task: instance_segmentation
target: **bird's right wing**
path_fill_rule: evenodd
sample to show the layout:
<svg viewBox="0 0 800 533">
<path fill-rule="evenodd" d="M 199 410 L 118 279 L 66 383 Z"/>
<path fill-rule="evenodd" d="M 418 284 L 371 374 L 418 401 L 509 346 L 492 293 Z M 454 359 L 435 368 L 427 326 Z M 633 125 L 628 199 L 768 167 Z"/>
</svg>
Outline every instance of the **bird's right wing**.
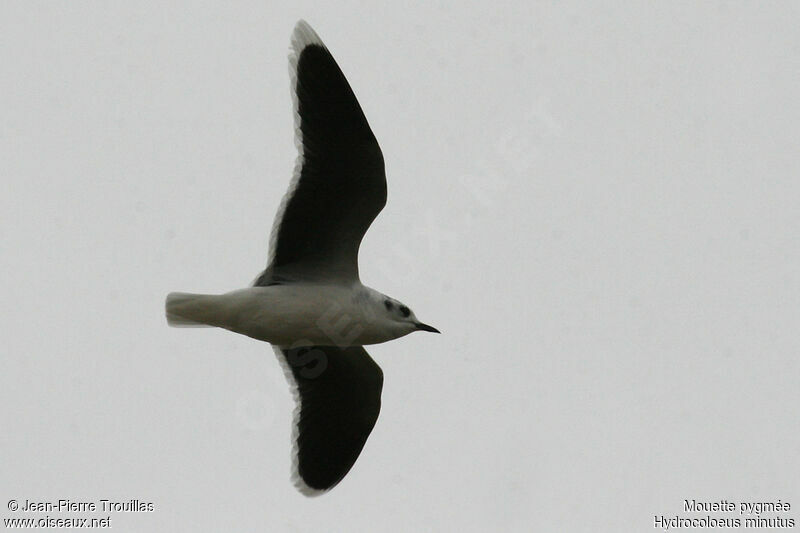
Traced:
<svg viewBox="0 0 800 533">
<path fill-rule="evenodd" d="M 290 70 L 295 110 L 295 142 L 299 151 L 292 182 L 275 219 L 270 241 L 270 257 L 267 269 L 256 281 L 256 285 L 267 285 L 284 279 L 305 281 L 336 280 L 351 282 L 358 279 L 358 250 L 365 232 L 386 203 L 386 183 L 382 151 L 347 80 L 329 51 L 311 27 L 301 19 L 293 32 Z"/>
<path fill-rule="evenodd" d="M 380 368 L 362 347 L 307 346 L 299 348 L 274 348 L 294 391 L 297 404 L 294 417 L 293 480 L 300 491 L 307 495 L 315 495 L 331 489 L 348 473 L 358 457 L 377 419 L 380 409 L 383 375 Z"/>
</svg>

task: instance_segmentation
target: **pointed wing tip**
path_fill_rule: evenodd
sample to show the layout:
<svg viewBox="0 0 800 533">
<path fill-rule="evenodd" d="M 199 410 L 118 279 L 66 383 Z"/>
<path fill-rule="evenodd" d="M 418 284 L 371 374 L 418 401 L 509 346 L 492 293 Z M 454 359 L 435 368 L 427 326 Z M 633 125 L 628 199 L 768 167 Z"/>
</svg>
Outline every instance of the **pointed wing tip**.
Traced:
<svg viewBox="0 0 800 533">
<path fill-rule="evenodd" d="M 293 467 L 292 480 L 294 486 L 302 495 L 311 498 L 318 497 L 330 491 L 338 482 L 330 487 L 322 489 L 316 489 L 308 485 L 299 474 L 297 468 L 297 460 L 295 459 Z"/>
<path fill-rule="evenodd" d="M 301 19 L 296 24 L 293 32 L 291 41 L 294 52 L 299 54 L 305 47 L 312 45 L 317 45 L 324 48 L 325 46 L 321 39 L 311 26 L 304 20 Z"/>
</svg>

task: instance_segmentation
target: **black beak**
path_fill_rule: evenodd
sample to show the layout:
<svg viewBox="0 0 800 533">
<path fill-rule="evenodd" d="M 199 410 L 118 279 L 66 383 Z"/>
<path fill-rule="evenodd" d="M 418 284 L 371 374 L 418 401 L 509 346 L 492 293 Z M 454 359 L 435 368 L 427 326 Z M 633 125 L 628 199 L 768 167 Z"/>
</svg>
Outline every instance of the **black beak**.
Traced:
<svg viewBox="0 0 800 533">
<path fill-rule="evenodd" d="M 415 324 L 417 329 L 418 330 L 436 333 L 441 333 L 440 331 L 433 327 L 425 324 L 419 322 Z"/>
</svg>

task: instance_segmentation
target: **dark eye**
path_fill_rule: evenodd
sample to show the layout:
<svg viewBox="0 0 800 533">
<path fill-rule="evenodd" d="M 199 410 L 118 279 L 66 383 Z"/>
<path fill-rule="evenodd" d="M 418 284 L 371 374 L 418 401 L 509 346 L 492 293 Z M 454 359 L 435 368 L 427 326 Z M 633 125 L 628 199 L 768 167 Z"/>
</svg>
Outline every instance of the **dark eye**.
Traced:
<svg viewBox="0 0 800 533">
<path fill-rule="evenodd" d="M 391 301 L 385 299 L 384 304 L 387 310 L 391 311 L 393 309 L 393 305 Z"/>
<path fill-rule="evenodd" d="M 404 305 L 403 305 L 399 308 L 401 315 L 402 313 L 403 317 L 407 317 L 410 315 L 410 311 L 409 308 Z"/>
</svg>

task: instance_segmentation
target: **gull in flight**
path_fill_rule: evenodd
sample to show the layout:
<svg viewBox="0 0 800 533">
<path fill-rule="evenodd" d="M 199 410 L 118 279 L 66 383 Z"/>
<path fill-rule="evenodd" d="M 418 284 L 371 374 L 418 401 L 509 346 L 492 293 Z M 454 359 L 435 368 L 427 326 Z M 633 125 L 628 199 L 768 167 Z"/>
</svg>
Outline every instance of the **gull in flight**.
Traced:
<svg viewBox="0 0 800 533">
<path fill-rule="evenodd" d="M 271 343 L 293 389 L 297 403 L 293 429 L 293 481 L 302 494 L 315 495 L 333 488 L 353 466 L 378 418 L 383 378 L 382 371 L 362 346 L 390 341 L 416 331 L 439 331 L 419 321 L 408 306 L 360 283 L 357 254 L 364 234 L 387 201 L 383 155 L 351 87 L 326 46 L 306 21 L 298 21 L 291 40 L 290 67 L 295 123 L 295 142 L 298 150 L 293 179 L 280 206 L 271 232 L 268 265 L 250 287 L 218 295 L 171 293 L 166 298 L 166 317 L 170 326 L 215 326 Z"/>
</svg>

